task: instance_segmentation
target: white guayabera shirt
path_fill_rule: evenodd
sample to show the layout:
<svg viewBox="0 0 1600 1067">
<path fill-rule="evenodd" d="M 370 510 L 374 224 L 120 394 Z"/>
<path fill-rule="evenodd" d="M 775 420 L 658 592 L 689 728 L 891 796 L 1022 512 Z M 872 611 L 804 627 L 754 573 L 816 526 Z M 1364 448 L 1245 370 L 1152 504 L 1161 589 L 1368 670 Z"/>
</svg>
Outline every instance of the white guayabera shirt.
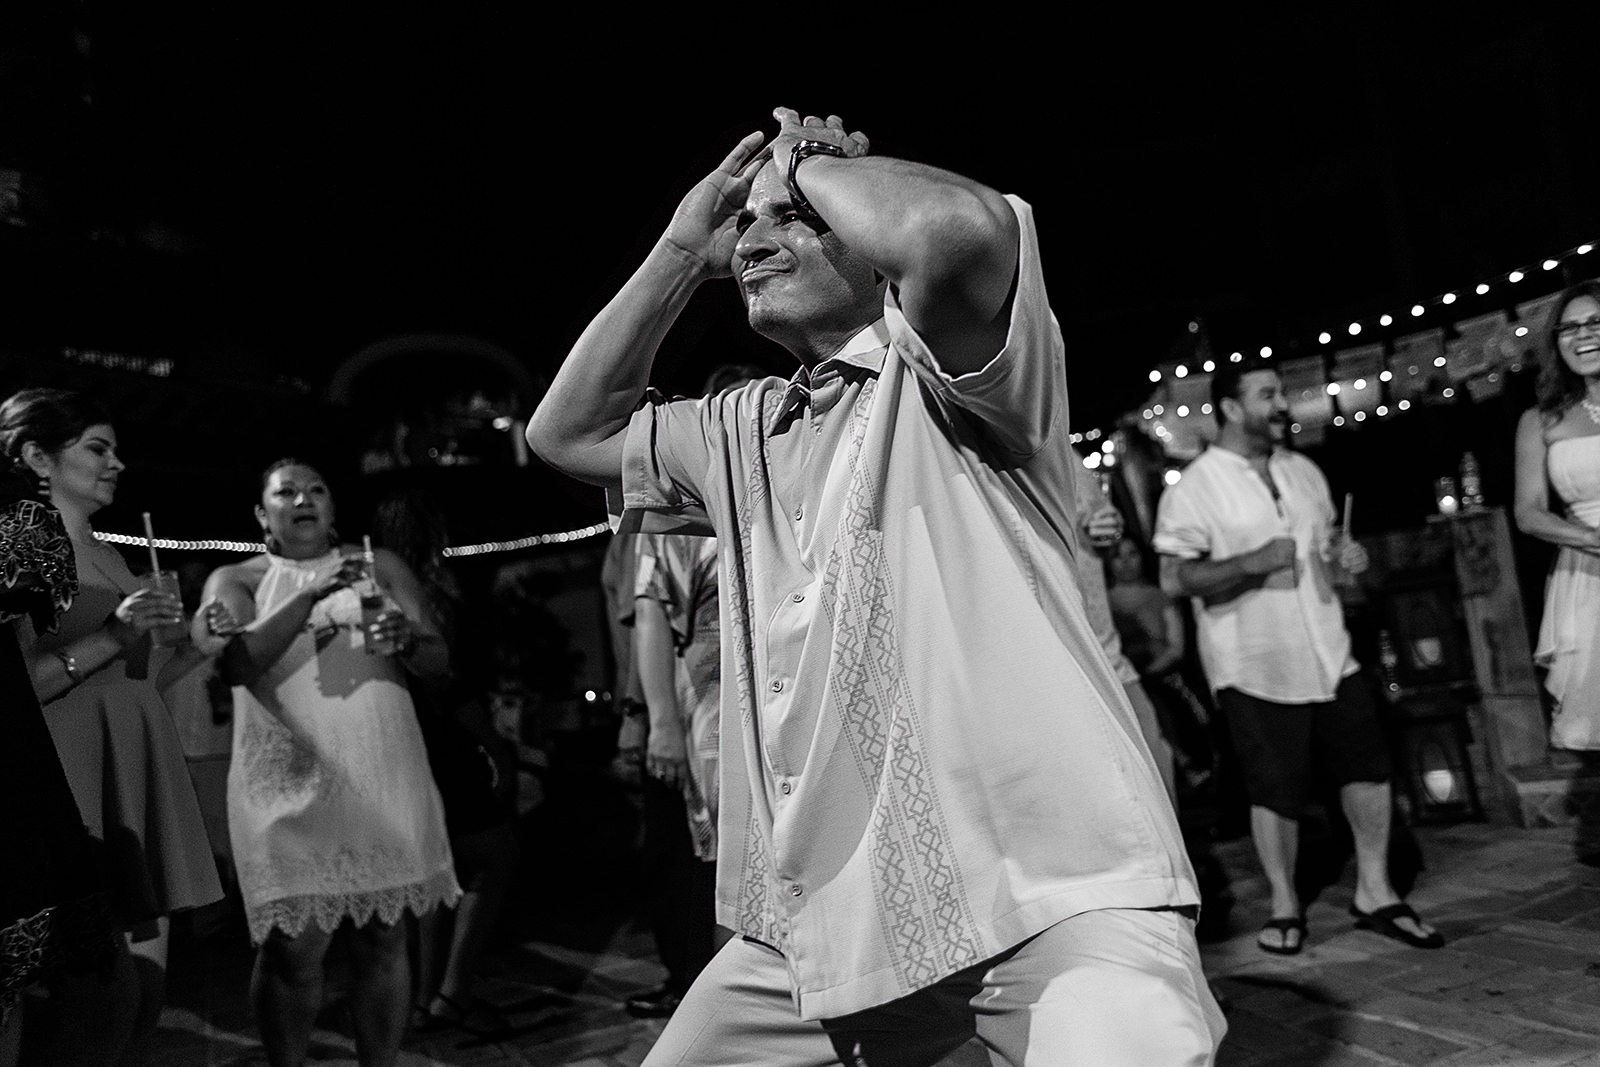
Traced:
<svg viewBox="0 0 1600 1067">
<path fill-rule="evenodd" d="M 702 501 L 719 538 L 722 605 L 722 787 L 717 920 L 784 953 L 802 1017 L 835 1017 L 898 998 L 1005 950 L 1061 920 L 1092 909 L 1181 906 L 1199 902 L 1173 814 L 1122 688 L 1086 619 L 1078 576 L 1063 340 L 1046 298 L 1031 207 L 1011 197 L 1022 235 L 1007 346 L 980 372 L 949 377 L 888 295 L 883 317 L 807 374 L 758 381 L 705 400 L 648 403 L 635 413 L 626 438 L 623 491 L 628 508 L 676 509 Z"/>
</svg>

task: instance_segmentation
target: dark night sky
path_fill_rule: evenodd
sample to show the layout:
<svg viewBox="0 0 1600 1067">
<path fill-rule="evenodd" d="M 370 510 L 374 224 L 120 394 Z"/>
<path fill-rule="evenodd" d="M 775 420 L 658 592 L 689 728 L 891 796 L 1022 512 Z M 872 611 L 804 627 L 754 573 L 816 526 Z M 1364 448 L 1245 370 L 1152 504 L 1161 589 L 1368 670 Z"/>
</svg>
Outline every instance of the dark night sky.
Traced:
<svg viewBox="0 0 1600 1067">
<path fill-rule="evenodd" d="M 792 7 L 730 9 L 700 24 L 642 25 L 619 14 L 551 15 L 550 5 L 441 5 L 430 15 L 399 8 L 365 18 L 273 5 L 216 5 L 179 15 L 101 3 L 73 16 L 88 45 L 74 48 L 73 21 L 25 23 L 0 46 L 0 162 L 52 174 L 61 204 L 120 234 L 158 232 L 181 251 L 136 255 L 89 278 L 71 255 L 22 264 L 32 283 L 10 310 L 13 337 L 217 358 L 247 350 L 315 383 L 361 346 L 407 331 L 468 333 L 505 346 L 546 379 L 583 326 L 637 262 L 683 191 L 749 129 L 768 129 L 771 105 L 838 113 L 873 137 L 875 149 L 953 168 L 1035 203 L 1053 302 L 1069 339 L 1075 422 L 1104 422 L 1142 399 L 1147 369 L 1182 343 L 1199 314 L 1219 349 L 1271 343 L 1283 351 L 1327 327 L 1397 309 L 1600 235 L 1600 143 L 1593 110 L 1595 26 L 1533 12 L 1439 19 L 1343 4 L 1232 24 L 1145 16 L 982 29 L 954 19 L 899 36 L 814 15 L 792 27 Z M 706 367 L 734 355 L 788 373 L 787 355 L 749 334 L 730 286 L 698 296 L 659 364 L 668 389 L 694 392 Z"/>
</svg>

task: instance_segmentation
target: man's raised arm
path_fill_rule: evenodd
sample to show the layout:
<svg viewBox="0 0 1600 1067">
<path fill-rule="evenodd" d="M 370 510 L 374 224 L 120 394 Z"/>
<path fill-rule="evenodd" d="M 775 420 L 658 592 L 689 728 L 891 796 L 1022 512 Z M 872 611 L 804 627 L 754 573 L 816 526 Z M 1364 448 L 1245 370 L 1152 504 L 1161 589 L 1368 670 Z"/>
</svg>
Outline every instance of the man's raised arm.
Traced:
<svg viewBox="0 0 1600 1067">
<path fill-rule="evenodd" d="M 793 174 L 805 200 L 848 247 L 882 273 L 895 288 L 900 308 L 949 374 L 957 375 L 982 369 L 1005 345 L 1020 236 L 1015 213 L 999 192 L 960 175 L 923 164 L 847 151 L 845 159 L 825 154 L 806 155 Z M 773 161 L 787 180 L 793 146 L 806 139 L 852 148 L 838 116 L 800 118 L 795 111 L 780 107 L 773 112 L 781 131 L 771 147 Z"/>
<path fill-rule="evenodd" d="M 732 251 L 738 236 L 733 221 L 745 202 L 753 176 L 742 166 L 764 139 L 760 132 L 746 136 L 719 166 L 684 197 L 667 228 L 633 276 L 583 332 L 528 424 L 527 440 L 532 450 L 550 465 L 575 478 L 607 487 L 620 487 L 623 441 L 630 416 L 646 389 L 655 352 L 677 316 L 702 281 L 731 275 Z"/>
</svg>

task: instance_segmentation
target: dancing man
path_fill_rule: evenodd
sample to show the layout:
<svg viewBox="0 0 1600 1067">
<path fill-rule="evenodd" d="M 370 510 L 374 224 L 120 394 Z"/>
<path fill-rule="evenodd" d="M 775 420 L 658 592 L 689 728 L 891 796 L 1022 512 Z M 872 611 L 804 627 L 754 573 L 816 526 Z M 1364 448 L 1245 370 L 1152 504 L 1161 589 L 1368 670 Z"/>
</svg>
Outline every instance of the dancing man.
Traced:
<svg viewBox="0 0 1600 1067">
<path fill-rule="evenodd" d="M 932 1064 L 976 1034 L 1006 1064 L 1209 1064 L 1224 1026 L 1201 973 L 1192 928 L 1198 898 L 1170 804 L 1122 689 L 1086 619 L 1078 577 L 1063 341 L 1047 301 L 1031 207 L 952 172 L 869 154 L 865 136 L 780 107 L 773 141 L 752 133 L 685 197 L 644 263 L 581 336 L 528 427 L 530 446 L 571 476 L 621 490 L 629 508 L 706 510 L 718 536 L 723 640 L 717 919 L 738 933 L 698 977 L 645 1063 L 651 1066 L 715 1062 Z M 664 402 L 645 392 L 657 344 L 701 283 L 734 274 L 753 329 L 789 349 L 801 365 L 792 379 L 765 378 L 709 398 Z"/>
</svg>

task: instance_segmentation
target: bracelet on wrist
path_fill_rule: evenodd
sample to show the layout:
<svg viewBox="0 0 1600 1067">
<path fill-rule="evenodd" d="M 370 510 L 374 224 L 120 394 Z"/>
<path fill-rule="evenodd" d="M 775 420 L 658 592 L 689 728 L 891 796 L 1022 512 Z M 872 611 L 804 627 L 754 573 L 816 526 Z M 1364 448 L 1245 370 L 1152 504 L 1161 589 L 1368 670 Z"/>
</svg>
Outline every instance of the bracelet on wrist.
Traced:
<svg viewBox="0 0 1600 1067">
<path fill-rule="evenodd" d="M 75 657 L 64 649 L 52 649 L 52 653 L 61 664 L 71 686 L 75 687 L 83 682 L 83 676 L 78 667 Z"/>
</svg>

